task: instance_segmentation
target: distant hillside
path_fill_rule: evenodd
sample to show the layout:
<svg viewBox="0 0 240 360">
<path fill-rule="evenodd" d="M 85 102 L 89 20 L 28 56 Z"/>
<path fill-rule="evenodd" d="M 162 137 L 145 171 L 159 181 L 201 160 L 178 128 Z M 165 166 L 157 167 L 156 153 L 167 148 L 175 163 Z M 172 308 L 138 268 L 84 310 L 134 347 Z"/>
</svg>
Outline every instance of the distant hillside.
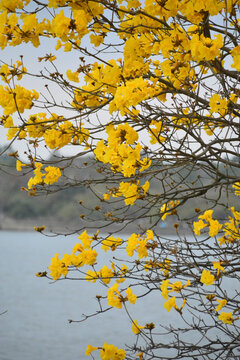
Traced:
<svg viewBox="0 0 240 360">
<path fill-rule="evenodd" d="M 85 158 L 75 164 L 74 168 L 68 171 L 67 175 L 71 177 L 74 186 L 57 191 L 58 189 L 53 193 L 49 194 L 44 193 L 40 196 L 33 197 L 28 195 L 27 191 L 21 191 L 21 186 L 26 188 L 30 173 L 23 176 L 21 172 L 17 172 L 15 168 L 15 159 L 6 155 L 0 159 L 0 228 L 4 229 L 9 228 L 14 228 L 23 229 L 27 228 L 32 229 L 34 225 L 48 225 L 52 227 L 63 227 L 72 225 L 75 229 L 84 225 L 85 219 L 85 215 L 90 217 L 94 221 L 100 221 L 104 219 L 104 214 L 121 207 L 121 201 L 116 204 L 101 201 L 103 192 L 106 188 L 105 184 L 100 181 L 98 186 L 92 190 L 98 194 L 98 199 L 90 189 L 91 183 L 91 179 L 101 179 L 101 163 L 96 164 L 91 158 Z M 204 201 L 199 199 L 192 199 L 187 205 L 181 209 L 182 214 L 185 218 L 193 216 L 193 208 L 205 206 Z M 184 178 L 190 184 L 200 175 L 193 172 L 187 175 L 186 169 L 180 169 L 176 176 Z M 153 177 L 150 188 L 151 193 L 159 193 L 162 189 L 160 182 Z M 132 219 L 140 217 L 138 212 L 135 216 L 135 206 L 129 208 L 128 214 L 132 214 Z M 214 188 L 208 193 L 213 199 L 216 196 Z M 225 203 L 228 202 L 223 193 L 221 202 Z M 221 216 L 221 208 L 217 208 L 218 216 Z M 158 170 L 158 167 L 153 165 L 153 170 Z M 85 186 L 78 183 L 85 182 Z M 235 201 L 237 207 L 237 198 Z M 101 211 L 97 211 L 100 207 Z"/>
<path fill-rule="evenodd" d="M 5 156 L 0 159 L 0 194 L 1 198 L 0 205 L 0 226 L 5 229 L 4 221 L 10 222 L 10 219 L 14 220 L 17 227 L 25 226 L 30 227 L 26 224 L 31 223 L 30 219 L 37 223 L 40 220 L 49 222 L 51 218 L 56 224 L 66 224 L 79 221 L 79 217 L 81 211 L 79 202 L 83 203 L 86 202 L 90 206 L 94 206 L 96 201 L 93 195 L 83 187 L 73 187 L 51 194 L 33 197 L 28 195 L 27 191 L 21 191 L 21 187 L 26 187 L 30 174 L 23 175 L 15 170 L 15 159 Z M 88 169 L 85 169 L 84 175 L 87 176 Z"/>
</svg>

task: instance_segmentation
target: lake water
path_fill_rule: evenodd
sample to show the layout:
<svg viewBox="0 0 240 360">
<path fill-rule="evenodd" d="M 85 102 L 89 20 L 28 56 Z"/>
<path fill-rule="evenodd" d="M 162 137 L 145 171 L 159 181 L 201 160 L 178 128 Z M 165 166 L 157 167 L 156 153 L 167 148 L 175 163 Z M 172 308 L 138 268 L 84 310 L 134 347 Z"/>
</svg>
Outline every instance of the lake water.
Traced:
<svg viewBox="0 0 240 360">
<path fill-rule="evenodd" d="M 46 270 L 52 256 L 57 252 L 62 256 L 66 252 L 71 252 L 72 247 L 77 241 L 77 236 L 49 238 L 38 233 L 22 232 L 8 232 L 0 231 L 0 261 L 1 287 L 0 313 L 8 311 L 0 317 L 0 360 L 83 360 L 91 358 L 84 355 L 87 344 L 100 346 L 106 341 L 119 347 L 124 347 L 125 343 L 134 343 L 135 336 L 131 331 L 131 324 L 123 310 L 114 309 L 97 317 L 92 318 L 82 323 L 68 323 L 68 319 L 80 320 L 83 313 L 88 314 L 98 309 L 95 294 L 106 294 L 106 290 L 99 286 L 96 291 L 96 284 L 79 281 L 60 281 L 52 283 L 47 279 L 35 277 L 35 273 Z M 133 305 L 134 317 L 143 323 L 154 321 L 165 324 L 169 318 L 169 314 L 163 308 L 163 300 L 158 292 L 157 298 L 151 297 L 147 305 L 139 300 L 137 306 Z M 100 358 L 96 354 L 96 359 Z"/>
<path fill-rule="evenodd" d="M 99 309 L 96 299 L 96 294 L 105 296 L 108 291 L 105 287 L 83 281 L 73 281 L 67 280 L 52 282 L 45 278 L 39 278 L 35 276 L 36 272 L 47 270 L 51 258 L 57 252 L 61 258 L 65 252 L 69 254 L 77 241 L 77 236 L 66 237 L 62 236 L 50 238 L 38 233 L 22 232 L 8 232 L 0 231 L 0 313 L 7 312 L 0 316 L 0 360 L 85 360 L 90 358 L 85 355 L 86 346 L 90 344 L 94 346 L 102 346 L 104 342 L 123 348 L 125 344 L 133 344 L 136 338 L 131 329 L 131 322 L 125 313 L 123 309 L 114 309 L 98 316 L 81 323 L 69 323 L 68 319 L 78 320 L 82 318 L 82 314 L 90 314 Z M 138 319 L 138 324 L 143 325 L 147 323 L 154 322 L 159 330 L 161 325 L 168 325 L 170 321 L 175 327 L 182 327 L 181 316 L 175 311 L 168 312 L 163 308 L 164 301 L 159 290 L 144 298 L 138 298 L 135 305 L 127 305 L 133 319 Z M 186 333 L 187 340 L 193 343 L 197 342 L 197 337 Z M 228 290 L 234 292 L 238 285 L 231 281 L 228 285 Z M 163 338 L 168 345 L 171 341 L 171 334 Z M 166 356 L 162 347 L 157 355 Z M 100 359 L 99 352 L 94 352 L 95 359 Z M 218 336 L 220 331 L 216 329 L 212 336 Z M 168 358 L 175 357 L 168 351 Z M 189 321 L 191 324 L 191 314 L 187 315 Z M 100 267 L 106 262 L 106 255 Z M 157 341 L 160 341 L 158 329 Z M 215 360 L 214 356 L 209 358 Z"/>
</svg>

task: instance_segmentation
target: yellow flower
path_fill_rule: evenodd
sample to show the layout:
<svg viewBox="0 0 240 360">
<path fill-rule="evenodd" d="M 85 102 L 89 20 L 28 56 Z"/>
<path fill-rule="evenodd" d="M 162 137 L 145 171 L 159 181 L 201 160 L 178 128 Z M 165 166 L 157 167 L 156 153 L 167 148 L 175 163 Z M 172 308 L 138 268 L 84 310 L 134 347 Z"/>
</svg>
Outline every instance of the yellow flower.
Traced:
<svg viewBox="0 0 240 360">
<path fill-rule="evenodd" d="M 52 21 L 52 32 L 63 41 L 67 41 L 67 36 L 69 32 L 69 27 L 71 19 L 66 17 L 65 18 L 64 12 L 62 9 L 59 14 L 56 15 Z"/>
<path fill-rule="evenodd" d="M 227 239 L 224 235 L 223 237 L 219 238 L 218 239 L 219 244 L 221 245 L 225 245 Z"/>
<path fill-rule="evenodd" d="M 108 305 L 115 307 L 119 309 L 122 308 L 122 297 L 118 289 L 118 283 L 116 283 L 110 288 L 109 288 L 107 293 Z"/>
<path fill-rule="evenodd" d="M 101 360 L 121 360 L 125 359 L 126 355 L 125 351 L 122 349 L 120 349 L 113 345 L 109 344 L 107 344 L 106 341 L 103 345 L 101 351 L 100 349 L 100 354 Z"/>
<path fill-rule="evenodd" d="M 163 271 L 164 276 L 167 276 L 169 274 L 171 263 L 171 259 L 170 261 L 167 257 L 164 261 L 165 262 L 160 264 L 161 271 Z"/>
<path fill-rule="evenodd" d="M 118 237 L 114 238 L 113 236 L 109 236 L 109 237 L 102 241 L 102 247 L 101 247 L 105 252 L 109 250 L 110 248 L 113 251 L 119 246 L 122 244 L 122 239 L 121 239 Z"/>
<path fill-rule="evenodd" d="M 226 99 L 221 99 L 220 95 L 219 94 L 215 94 L 210 98 L 209 103 L 210 109 L 210 113 L 214 113 L 212 112 L 218 113 L 223 116 L 227 114 L 228 110 L 228 100 Z"/>
<path fill-rule="evenodd" d="M 231 312 L 227 313 L 226 312 L 222 312 L 218 317 L 220 321 L 221 319 L 221 321 L 226 324 L 230 324 L 231 325 L 233 321 L 233 317 Z"/>
<path fill-rule="evenodd" d="M 160 218 L 164 221 L 165 220 L 167 216 L 177 214 L 177 210 L 176 208 L 177 206 L 180 202 L 177 200 L 173 201 L 170 201 L 162 205 L 160 212 L 165 214 Z"/>
<path fill-rule="evenodd" d="M 139 259 L 143 259 L 141 258 L 146 257 L 148 256 L 147 245 L 146 247 L 147 243 L 147 240 L 146 239 L 144 240 L 139 240 L 138 243 L 136 251 L 137 251 Z"/>
<path fill-rule="evenodd" d="M 218 269 L 217 273 L 217 277 L 219 275 L 220 271 L 223 271 L 224 273 L 225 270 L 223 266 L 221 266 L 221 262 L 219 261 L 220 262 L 215 261 L 214 263 L 213 261 L 213 265 L 214 269 Z"/>
<path fill-rule="evenodd" d="M 237 45 L 234 49 L 229 52 L 231 53 L 233 60 L 233 65 L 232 63 L 231 67 L 237 69 L 235 70 L 240 71 L 240 45 Z"/>
<path fill-rule="evenodd" d="M 133 205 L 138 197 L 138 188 L 137 184 L 133 184 L 126 182 L 121 182 L 118 190 L 119 194 L 119 195 L 123 195 L 125 198 L 125 204 L 128 205 Z"/>
<path fill-rule="evenodd" d="M 72 44 L 70 43 L 65 43 L 64 46 L 64 52 L 68 52 L 72 50 Z M 75 78 L 75 80 L 72 79 L 72 81 L 73 81 L 77 80 L 76 83 L 77 82 L 79 81 L 76 79 L 74 75 L 71 75 L 69 76 Z"/>
<path fill-rule="evenodd" d="M 240 196 L 240 182 L 237 182 L 233 184 L 232 187 L 236 189 L 235 191 L 235 195 L 238 196 Z"/>
<path fill-rule="evenodd" d="M 149 181 L 146 181 L 144 185 L 142 186 L 141 186 L 144 192 L 144 195 L 149 189 L 150 185 Z"/>
<path fill-rule="evenodd" d="M 36 17 L 36 13 L 32 14 L 23 14 L 22 13 L 21 18 L 23 22 L 22 29 L 25 32 L 31 32 L 33 29 L 34 28 L 36 29 L 37 28 L 38 20 Z"/>
<path fill-rule="evenodd" d="M 222 227 L 221 223 L 220 225 L 218 221 L 219 220 L 210 220 L 209 229 L 209 236 L 212 237 L 216 236 L 219 232 L 219 231 Z"/>
<path fill-rule="evenodd" d="M 71 266 L 72 266 L 71 257 L 72 256 L 68 254 L 64 254 L 64 255 L 61 261 L 63 262 L 66 267 Z"/>
<path fill-rule="evenodd" d="M 140 333 L 140 330 L 145 328 L 145 326 L 139 326 L 139 323 L 138 325 L 137 320 L 134 320 L 132 323 L 132 332 L 137 335 L 138 334 Z"/>
<path fill-rule="evenodd" d="M 131 304 L 135 304 L 137 297 L 132 291 L 131 288 L 128 287 L 126 291 L 125 289 L 125 291 L 127 295 L 128 300 Z"/>
<path fill-rule="evenodd" d="M 204 214 L 199 216 L 199 219 L 202 219 L 206 221 L 206 222 L 210 222 L 211 219 L 212 221 L 212 216 L 213 210 L 208 210 L 204 212 Z"/>
<path fill-rule="evenodd" d="M 134 252 L 134 251 L 137 247 L 138 243 L 138 235 L 134 233 L 128 238 L 126 249 L 126 251 L 128 256 L 133 256 Z"/>
<path fill-rule="evenodd" d="M 105 284 L 109 284 L 111 279 L 114 275 L 113 271 L 105 265 L 100 271 L 100 276 L 102 279 L 102 280 Z"/>
<path fill-rule="evenodd" d="M 27 165 L 24 164 L 20 162 L 22 161 L 18 160 L 16 162 L 16 170 L 18 171 L 22 171 L 22 167 Z"/>
<path fill-rule="evenodd" d="M 51 166 L 49 166 L 44 169 L 46 172 L 46 174 L 44 180 L 45 183 L 50 185 L 56 182 L 58 182 L 58 180 L 61 176 L 61 172 L 59 168 Z"/>
<path fill-rule="evenodd" d="M 97 47 L 102 44 L 104 40 L 104 36 L 91 34 L 90 36 L 90 40 L 92 44 Z"/>
<path fill-rule="evenodd" d="M 215 277 L 212 275 L 211 275 L 210 271 L 208 271 L 204 269 L 202 273 L 200 281 L 204 284 L 208 286 L 213 284 L 214 280 L 215 282 Z"/>
<path fill-rule="evenodd" d="M 162 124 L 162 121 L 158 121 L 152 120 L 151 124 L 149 125 L 151 126 L 150 129 L 149 133 L 151 137 L 150 143 L 153 144 L 160 143 L 166 141 L 166 137 L 161 136 L 161 134 L 165 129 Z"/>
<path fill-rule="evenodd" d="M 206 224 L 201 220 L 197 221 L 199 222 L 193 222 L 194 229 L 194 233 L 197 235 L 200 235 L 201 234 L 201 230 L 208 225 Z"/>
<path fill-rule="evenodd" d="M 34 90 L 30 91 L 19 85 L 16 85 L 14 89 L 13 90 L 11 89 L 7 86 L 3 87 L 4 86 L 0 85 L 0 105 L 4 110 L 4 114 L 7 115 L 11 114 L 17 111 L 21 112 L 22 113 L 27 109 L 31 109 L 33 105 L 33 99 L 37 100 L 39 96 L 39 94 Z"/>
<path fill-rule="evenodd" d="M 171 298 L 166 302 L 164 303 L 164 307 L 168 312 L 172 309 L 173 308 L 171 307 L 176 308 L 175 297 L 175 296 Z"/>
<path fill-rule="evenodd" d="M 90 246 L 92 241 L 89 235 L 88 235 L 86 230 L 80 234 L 78 238 L 81 242 L 82 240 L 83 248 L 86 249 L 90 249 Z"/>
<path fill-rule="evenodd" d="M 87 250 L 83 250 L 83 252 L 79 255 L 82 256 L 82 260 L 83 264 L 88 265 L 92 265 L 96 263 L 97 256 L 98 254 L 95 249 L 85 249 Z"/>
<path fill-rule="evenodd" d="M 68 269 L 65 264 L 65 263 L 60 260 L 58 256 L 58 254 L 54 254 L 56 255 L 52 258 L 51 259 L 51 263 L 49 267 L 50 273 L 51 277 L 52 275 L 53 280 L 56 280 L 62 276 L 60 275 L 67 275 L 68 271 Z"/>
<path fill-rule="evenodd" d="M 28 189 L 32 189 L 34 186 L 43 182 L 42 178 L 46 175 L 41 172 L 41 169 L 43 165 L 40 163 L 35 163 L 34 166 L 35 166 L 35 170 L 32 172 L 36 175 L 35 176 L 30 178 L 28 182 Z"/>
<path fill-rule="evenodd" d="M 100 349 L 97 347 L 95 347 L 91 345 L 87 345 L 87 349 L 86 350 L 85 355 L 89 356 L 91 353 L 91 352 Z"/>
<path fill-rule="evenodd" d="M 112 194 L 106 194 L 108 193 L 104 194 L 103 195 L 103 199 L 105 200 L 109 200 L 111 195 Z"/>
<path fill-rule="evenodd" d="M 128 8 L 128 9 L 140 7 L 141 6 L 141 2 L 138 0 L 128 0 L 127 4 Z"/>
<path fill-rule="evenodd" d="M 190 42 L 191 50 L 191 54 L 193 58 L 195 61 L 199 61 L 206 60 L 206 61 L 213 60 L 220 55 L 220 49 L 223 45 L 223 38 L 221 34 L 215 35 L 215 39 L 213 40 L 209 38 L 204 36 L 203 34 L 201 35 L 194 34 Z"/>
<path fill-rule="evenodd" d="M 77 72 L 72 72 L 71 70 L 67 70 L 66 74 L 69 80 L 75 82 L 79 82 L 79 73 Z"/>
<path fill-rule="evenodd" d="M 154 234 L 152 230 L 147 230 L 146 233 L 147 235 L 146 240 L 153 240 L 154 236 Z"/>
<path fill-rule="evenodd" d="M 116 280 L 118 282 L 116 283 L 121 283 L 125 281 L 127 272 L 128 272 L 128 270 L 127 266 L 123 264 L 119 272 L 120 278 Z M 112 265 L 114 269 L 114 264 L 112 264 Z"/>
<path fill-rule="evenodd" d="M 178 281 L 170 285 L 172 287 L 172 291 L 179 292 L 183 289 L 183 285 L 182 285 L 181 281 Z"/>
<path fill-rule="evenodd" d="M 95 271 L 87 270 L 85 278 L 87 282 L 88 281 L 89 281 L 93 283 L 96 283 L 97 278 L 98 280 L 99 274 L 99 273 Z"/>
<path fill-rule="evenodd" d="M 163 280 L 161 286 L 160 285 L 161 293 L 161 294 L 166 301 L 168 298 L 168 293 L 169 293 L 168 289 L 169 283 L 169 279 L 165 280 Z"/>
<path fill-rule="evenodd" d="M 235 210 L 235 208 L 233 207 L 231 207 L 231 210 L 235 220 L 239 223 L 240 221 L 240 212 Z M 239 184 L 240 186 L 240 183 Z"/>
<path fill-rule="evenodd" d="M 72 250 L 72 254 L 75 254 L 77 252 L 82 252 L 83 250 L 83 246 L 79 243 L 75 244 L 75 245 Z"/>
<path fill-rule="evenodd" d="M 74 253 L 71 256 L 71 262 L 73 266 L 77 267 L 81 267 L 85 265 L 92 265 L 96 263 L 96 261 L 98 254 L 95 249 L 86 249 L 84 250 L 81 245 L 82 244 L 76 244 L 73 249 L 73 252 L 81 251 L 80 252 L 80 253 L 76 255 L 74 255 Z M 82 248 L 83 250 L 80 249 Z"/>
<path fill-rule="evenodd" d="M 217 302 L 219 302 L 219 304 L 216 308 L 216 310 L 215 308 L 216 312 L 220 311 L 227 303 L 227 300 L 223 299 L 224 300 L 220 300 L 216 299 Z"/>
</svg>

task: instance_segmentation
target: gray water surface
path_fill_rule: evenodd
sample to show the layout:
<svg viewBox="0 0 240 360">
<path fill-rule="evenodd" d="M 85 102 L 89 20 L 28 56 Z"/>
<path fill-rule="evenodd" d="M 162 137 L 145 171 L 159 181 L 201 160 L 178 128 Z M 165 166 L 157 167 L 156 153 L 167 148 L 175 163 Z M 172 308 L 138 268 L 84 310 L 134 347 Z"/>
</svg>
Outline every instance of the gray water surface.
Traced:
<svg viewBox="0 0 240 360">
<path fill-rule="evenodd" d="M 47 279 L 35 277 L 35 273 L 46 270 L 52 256 L 58 252 L 60 257 L 66 252 L 71 253 L 72 248 L 78 240 L 77 236 L 49 238 L 39 233 L 11 232 L 0 231 L 0 271 L 1 277 L 0 284 L 0 313 L 6 310 L 7 312 L 0 316 L 0 360 L 83 360 L 91 358 L 84 355 L 87 344 L 100 346 L 105 342 L 123 348 L 125 343 L 134 343 L 135 336 L 131 331 L 131 324 L 123 310 L 115 309 L 82 323 L 68 323 L 68 319 L 80 320 L 83 313 L 90 314 L 99 308 L 94 295 L 99 294 L 105 295 L 108 289 L 94 284 L 81 281 L 60 281 L 52 283 Z M 169 314 L 163 309 L 163 299 L 157 294 L 157 301 L 153 299 L 147 306 L 139 300 L 137 305 L 130 305 L 130 310 L 134 311 L 139 323 L 150 322 L 154 320 L 164 323 L 169 318 Z M 95 354 L 98 360 L 99 355 Z"/>
</svg>

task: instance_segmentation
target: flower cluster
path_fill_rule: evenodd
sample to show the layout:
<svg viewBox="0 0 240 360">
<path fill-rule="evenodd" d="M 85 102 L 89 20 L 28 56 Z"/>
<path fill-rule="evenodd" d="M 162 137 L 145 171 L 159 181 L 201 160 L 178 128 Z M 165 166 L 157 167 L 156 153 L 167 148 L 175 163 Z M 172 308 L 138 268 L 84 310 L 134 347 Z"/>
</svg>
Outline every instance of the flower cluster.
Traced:
<svg viewBox="0 0 240 360">
<path fill-rule="evenodd" d="M 154 235 L 152 231 L 150 230 L 149 229 L 146 233 L 146 237 L 144 234 L 141 238 L 140 234 L 136 234 L 134 233 L 128 238 L 127 242 L 126 251 L 128 256 L 133 256 L 133 255 L 135 251 L 138 255 L 139 260 L 140 259 L 145 258 L 149 255 L 148 254 L 149 241 L 153 241 L 153 237 Z"/>
<path fill-rule="evenodd" d="M 185 287 L 191 286 L 191 284 L 190 280 L 187 281 L 185 285 L 183 285 L 181 281 L 179 281 L 172 283 L 169 282 L 169 279 L 165 279 L 167 280 L 163 280 L 161 286 L 160 285 L 161 293 L 162 295 L 165 300 L 168 300 L 164 303 L 164 307 L 168 312 L 173 308 L 179 312 L 181 313 L 181 312 L 183 308 L 186 304 L 186 299 L 183 298 L 183 302 L 180 308 L 176 305 L 176 301 L 175 303 L 176 297 L 174 296 L 169 298 L 169 292 L 174 292 L 181 293 L 182 289 L 187 288 Z"/>
<path fill-rule="evenodd" d="M 94 152 L 97 159 L 102 162 L 110 164 L 113 172 L 121 172 L 125 177 L 129 177 L 135 174 L 137 170 L 141 172 L 146 169 L 151 165 L 151 161 L 146 158 L 141 159 L 141 154 L 142 146 L 138 143 L 136 143 L 138 139 L 138 134 L 128 123 L 117 126 L 116 128 L 110 123 L 106 128 L 108 136 L 107 142 L 106 146 L 104 140 L 100 140 L 97 144 L 96 148 Z"/>
<path fill-rule="evenodd" d="M 28 185 L 28 190 L 33 190 L 34 193 L 36 189 L 36 185 L 42 184 L 41 185 L 45 184 L 50 185 L 57 182 L 61 176 L 61 172 L 60 168 L 52 166 L 48 166 L 44 168 L 44 170 L 46 172 L 42 172 L 42 168 L 43 164 L 35 162 L 32 166 L 34 166 L 34 171 L 33 169 L 34 177 L 29 178 Z M 17 172 L 18 171 L 22 171 L 22 168 L 29 165 L 23 163 L 19 160 L 17 160 L 16 165 Z"/>
<path fill-rule="evenodd" d="M 209 227 L 209 236 L 212 237 L 216 236 L 219 232 L 221 230 L 222 226 L 218 221 L 219 220 L 215 220 L 212 218 L 213 210 L 206 210 L 203 215 L 201 215 L 197 218 L 201 219 L 197 222 L 195 222 L 193 223 L 194 227 L 194 231 L 196 235 L 200 235 L 201 234 L 201 230 L 206 227 Z"/>
<path fill-rule="evenodd" d="M 14 89 L 12 89 L 8 86 L 2 87 L 4 86 L 0 85 L 0 105 L 4 110 L 4 114 L 6 115 L 10 115 L 18 111 L 22 113 L 27 109 L 31 109 L 33 105 L 33 100 L 37 100 L 39 96 L 39 94 L 34 90 L 30 91 L 19 85 L 16 85 Z"/>
<path fill-rule="evenodd" d="M 100 349 L 100 356 L 101 360 L 121 360 L 125 359 L 126 355 L 125 351 L 122 349 L 120 349 L 113 345 L 109 344 L 108 344 L 105 342 L 102 347 L 96 347 L 89 345 L 87 347 L 86 352 L 85 354 L 89 356 L 92 352 L 97 350 Z"/>
<path fill-rule="evenodd" d="M 135 201 L 138 199 L 144 199 L 147 192 L 150 186 L 150 184 L 148 180 L 147 180 L 144 185 L 139 185 L 139 181 L 135 182 L 121 182 L 118 189 L 114 188 L 110 188 L 108 193 L 104 194 L 104 200 L 109 200 L 109 199 L 111 195 L 114 197 L 119 197 L 123 196 L 125 198 L 124 200 L 126 205 L 134 205 Z"/>
<path fill-rule="evenodd" d="M 125 297 L 119 289 L 118 290 L 119 285 L 120 284 L 116 283 L 111 287 L 109 288 L 107 293 L 108 305 L 120 309 L 122 308 L 122 304 L 127 301 L 132 304 L 135 304 L 137 297 L 134 293 L 133 295 L 132 289 L 128 287 L 125 291 L 126 295 Z"/>
<path fill-rule="evenodd" d="M 96 263 L 97 255 L 96 250 L 91 248 L 91 243 L 93 238 L 88 235 L 85 230 L 79 237 L 81 243 L 77 243 L 74 247 L 71 254 L 65 254 L 62 259 L 59 259 L 59 255 L 57 254 L 51 259 L 51 263 L 49 267 L 51 277 L 55 280 L 59 279 L 62 275 L 65 276 L 68 274 L 68 268 L 71 267 L 77 267 L 75 268 L 81 267 L 85 265 L 92 265 Z"/>
</svg>

